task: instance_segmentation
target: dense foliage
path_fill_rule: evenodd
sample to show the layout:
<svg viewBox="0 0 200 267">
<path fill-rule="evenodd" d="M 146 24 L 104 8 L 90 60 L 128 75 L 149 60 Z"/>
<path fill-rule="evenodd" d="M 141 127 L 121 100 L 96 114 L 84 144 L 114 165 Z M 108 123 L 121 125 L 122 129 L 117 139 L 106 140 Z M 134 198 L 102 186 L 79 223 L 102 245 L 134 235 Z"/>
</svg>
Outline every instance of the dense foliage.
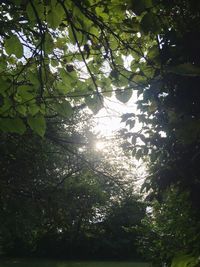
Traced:
<svg viewBox="0 0 200 267">
<path fill-rule="evenodd" d="M 1 99 L 1 113 L 0 130 L 22 134 L 29 128 L 44 137 L 46 126 L 45 117 L 58 115 L 69 117 L 73 111 L 71 107 L 83 102 L 96 114 L 103 105 L 103 95 L 111 95 L 111 90 L 116 90 L 116 96 L 120 101 L 127 102 L 132 94 L 132 85 L 137 86 L 137 74 L 134 78 L 132 71 L 124 69 L 123 57 L 132 54 L 137 61 L 134 69 L 139 63 L 140 58 L 144 56 L 146 48 L 140 45 L 141 41 L 137 36 L 139 22 L 135 21 L 136 29 L 131 29 L 134 19 L 130 10 L 132 2 L 110 1 L 106 3 L 99 1 L 66 1 L 60 0 L 42 1 L 38 0 L 24 1 L 1 1 L 1 18 L 2 22 L 1 41 Z M 132 79 L 131 85 L 127 82 Z"/>
<path fill-rule="evenodd" d="M 106 258 L 127 258 L 137 257 L 136 248 L 136 233 L 129 234 L 127 231 L 128 227 L 139 226 L 145 212 L 145 206 L 133 192 L 131 186 L 119 173 L 118 168 L 111 165 L 101 154 L 95 151 L 93 141 L 95 137 L 89 129 L 88 116 L 82 112 L 72 117 L 70 121 L 55 119 L 47 122 L 46 139 L 41 139 L 38 135 L 28 132 L 22 136 L 14 134 L 1 133 L 1 156 L 0 195 L 0 238 L 1 251 L 2 255 L 19 256 L 32 255 L 54 257 L 59 257 L 71 259 Z"/>
<path fill-rule="evenodd" d="M 138 106 L 141 112 L 139 119 L 143 124 L 143 133 L 127 133 L 127 137 L 132 137 L 132 145 L 134 153 L 140 158 L 147 158 L 149 174 L 143 185 L 143 192 L 147 192 L 151 213 L 144 222 L 144 240 L 140 240 L 145 253 L 154 261 L 170 261 L 175 254 L 186 254 L 186 259 L 192 255 L 197 258 L 199 254 L 199 221 L 200 217 L 199 210 L 200 197 L 199 178 L 199 80 L 200 63 L 199 58 L 200 22 L 199 24 L 200 8 L 198 1 L 161 1 L 157 8 L 157 16 L 160 22 L 160 29 L 157 37 L 151 35 L 152 41 L 157 38 L 157 44 L 146 53 L 149 60 L 159 62 L 159 67 L 152 78 L 144 89 L 142 97 L 138 102 Z M 180 266 L 187 265 L 180 260 Z M 152 58 L 152 49 L 154 53 Z M 192 266 L 197 264 L 193 262 Z"/>
<path fill-rule="evenodd" d="M 145 254 L 147 258 L 151 258 L 153 262 L 166 262 L 170 265 L 171 260 L 175 255 L 180 257 L 180 255 L 190 254 L 190 257 L 197 257 L 199 250 L 199 234 L 200 226 L 199 221 L 194 219 L 198 216 L 198 211 L 193 209 L 189 197 L 189 193 L 184 192 L 178 193 L 175 188 L 170 188 L 164 194 L 162 202 L 154 201 L 150 204 L 152 210 L 149 211 L 145 219 L 143 219 L 142 224 L 138 229 L 141 233 L 138 242 L 141 252 Z"/>
<path fill-rule="evenodd" d="M 126 198 L 109 206 L 114 208 L 95 224 L 93 213 L 94 207 L 102 206 L 117 192 L 116 188 L 112 190 L 105 182 L 102 186 L 98 178 L 106 164 L 100 167 L 96 162 L 90 163 L 91 155 L 89 147 L 71 147 L 72 143 L 85 143 L 77 134 L 76 121 L 71 124 L 61 123 L 62 133 L 61 137 L 57 128 L 52 135 L 51 123 L 56 119 L 70 121 L 77 109 L 87 107 L 96 113 L 103 107 L 104 97 L 111 96 L 113 91 L 118 100 L 125 103 L 130 99 L 133 90 L 137 90 L 139 114 L 126 114 L 122 119 L 131 130 L 124 129 L 123 136 L 128 142 L 122 146 L 131 152 L 135 158 L 145 160 L 148 167 L 148 174 L 142 188 L 146 195 L 149 207 L 149 213 L 143 223 L 143 228 L 137 227 L 141 234 L 140 245 L 146 255 L 153 260 L 170 262 L 176 253 L 184 254 L 187 260 L 199 255 L 199 205 L 200 201 L 199 156 L 199 131 L 200 97 L 199 91 L 200 73 L 200 4 L 197 0 L 171 1 L 154 0 L 100 1 L 96 0 L 78 1 L 52 0 L 11 0 L 1 2 L 1 16 L 2 25 L 0 33 L 1 52 L 0 67 L 0 127 L 2 138 L 2 212 L 7 214 L 13 223 L 12 214 L 13 202 L 32 190 L 28 195 L 47 195 L 46 201 L 38 203 L 44 205 L 51 200 L 50 192 L 59 200 L 67 198 L 70 204 L 58 217 L 59 209 L 55 208 L 56 220 L 66 214 L 68 223 L 72 215 L 71 228 L 60 231 L 60 235 L 71 232 L 80 218 L 80 213 L 71 215 L 72 211 L 79 211 L 78 204 L 68 192 L 83 192 L 91 189 L 91 197 L 93 201 L 84 212 L 86 223 L 81 227 L 91 226 L 103 230 L 93 235 L 103 241 L 106 234 L 104 248 L 112 254 L 108 247 L 113 245 L 113 236 L 119 236 L 119 240 L 114 243 L 127 251 L 126 246 L 130 247 L 131 239 L 127 242 L 125 236 L 134 232 L 139 221 L 131 217 L 131 224 L 128 218 L 121 226 L 121 218 L 126 217 L 123 212 L 133 213 L 127 203 L 131 202 Z M 73 188 L 68 184 L 52 193 L 50 189 L 69 175 L 69 182 L 73 176 Z M 143 126 L 141 131 L 137 132 L 134 128 L 135 121 L 139 121 Z M 68 151 L 64 154 L 49 153 L 50 148 L 58 150 Z M 39 209 L 45 219 L 48 208 Z M 20 214 L 16 214 L 15 218 L 22 227 Z M 38 201 L 25 202 L 29 208 Z M 86 244 L 86 234 L 79 244 Z M 21 158 L 26 159 L 22 170 Z M 103 177 L 113 179 L 104 172 Z M 37 168 L 32 166 L 35 160 Z M 39 213 L 32 221 L 39 218 Z M 69 142 L 66 146 L 65 136 Z M 102 209 L 99 214 L 105 214 Z M 6 235 L 4 240 L 10 240 Z M 24 224 L 29 227 L 29 223 Z"/>
<path fill-rule="evenodd" d="M 128 188 L 125 181 L 115 174 L 114 168 L 108 163 L 99 161 L 99 155 L 92 150 L 92 136 L 83 124 L 77 126 L 83 119 L 80 112 L 75 121 L 71 118 L 76 115 L 77 110 L 83 108 L 86 104 L 95 114 L 103 105 L 103 94 L 110 95 L 112 90 L 116 90 L 116 96 L 122 101 L 127 102 L 131 96 L 132 92 L 117 91 L 118 86 L 128 86 L 128 80 L 125 76 L 130 76 L 131 72 L 124 69 L 122 55 L 126 55 L 129 47 L 124 51 L 125 46 L 130 38 L 129 34 L 122 36 L 119 27 L 123 29 L 124 16 L 131 22 L 131 16 L 127 12 L 130 3 L 111 2 L 107 5 L 93 1 L 41 1 L 37 0 L 25 1 L 1 1 L 1 59 L 0 63 L 1 73 L 1 100 L 0 115 L 2 172 L 1 179 L 1 246 L 3 252 L 20 255 L 31 254 L 70 257 L 119 257 L 131 256 L 135 237 L 127 232 L 126 227 L 139 224 L 144 212 L 144 205 L 128 192 L 124 193 Z M 122 211 L 123 207 L 135 210 L 136 217 L 133 221 Z M 119 230 L 120 236 L 120 243 L 116 234 Z M 131 30 L 131 26 L 126 26 L 127 30 Z M 141 56 L 139 48 L 137 52 Z M 117 12 L 117 17 L 113 16 Z"/>
</svg>

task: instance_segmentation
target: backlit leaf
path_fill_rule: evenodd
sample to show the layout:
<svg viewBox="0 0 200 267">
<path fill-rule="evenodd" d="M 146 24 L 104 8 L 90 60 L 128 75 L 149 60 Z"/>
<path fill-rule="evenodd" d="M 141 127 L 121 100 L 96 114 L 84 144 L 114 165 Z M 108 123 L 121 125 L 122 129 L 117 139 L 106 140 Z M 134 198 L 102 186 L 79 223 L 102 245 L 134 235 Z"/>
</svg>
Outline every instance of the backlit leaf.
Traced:
<svg viewBox="0 0 200 267">
<path fill-rule="evenodd" d="M 36 104 L 31 104 L 33 105 L 29 105 L 28 110 L 30 115 L 34 116 L 35 115 L 40 111 L 40 107 Z"/>
<path fill-rule="evenodd" d="M 102 107 L 103 109 L 103 98 L 99 95 L 94 95 L 92 96 L 88 96 L 85 98 L 85 102 L 88 107 L 88 108 L 92 110 L 94 114 L 97 114 Z"/>
<path fill-rule="evenodd" d="M 31 86 L 23 85 L 19 87 L 17 91 L 17 97 L 21 97 L 19 98 L 24 101 L 28 101 L 32 99 L 34 99 L 35 94 L 34 93 L 33 91 L 32 93 L 32 88 Z"/>
<path fill-rule="evenodd" d="M 47 17 L 47 21 L 50 27 L 54 29 L 56 29 L 61 23 L 63 19 L 64 15 L 64 10 L 62 6 L 56 1 L 55 0 L 51 0 L 51 8 L 49 12 L 48 13 Z"/>
<path fill-rule="evenodd" d="M 64 102 L 56 104 L 56 111 L 61 115 L 65 117 L 69 117 L 73 114 L 73 110 L 69 102 L 68 101 L 64 101 Z"/>
<path fill-rule="evenodd" d="M 46 33 L 45 36 L 45 43 L 44 45 L 45 49 L 45 53 L 48 54 L 52 53 L 54 46 L 54 44 L 52 36 L 48 33 Z"/>
<path fill-rule="evenodd" d="M 7 54 L 9 55 L 14 54 L 17 58 L 21 58 L 23 55 L 23 47 L 19 39 L 16 35 L 12 35 L 12 36 L 6 39 L 5 42 L 5 49 Z"/>
<path fill-rule="evenodd" d="M 28 124 L 32 130 L 42 137 L 44 136 L 46 128 L 46 124 L 44 116 L 43 116 L 40 114 L 39 114 L 35 116 L 29 116 L 27 120 Z"/>
<path fill-rule="evenodd" d="M 132 90 L 116 90 L 115 93 L 116 98 L 121 102 L 125 103 L 128 102 L 132 95 Z"/>
</svg>

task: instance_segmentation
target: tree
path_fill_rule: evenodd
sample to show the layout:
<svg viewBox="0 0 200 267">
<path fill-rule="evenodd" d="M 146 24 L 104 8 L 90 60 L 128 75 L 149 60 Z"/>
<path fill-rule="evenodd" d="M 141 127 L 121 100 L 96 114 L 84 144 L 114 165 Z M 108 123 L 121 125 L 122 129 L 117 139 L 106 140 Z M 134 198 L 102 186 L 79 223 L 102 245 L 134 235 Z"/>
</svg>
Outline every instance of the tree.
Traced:
<svg viewBox="0 0 200 267">
<path fill-rule="evenodd" d="M 113 202 L 111 206 L 102 223 L 102 228 L 104 229 L 104 233 L 101 234 L 100 237 L 102 241 L 99 245 L 104 254 L 107 258 L 124 259 L 135 259 L 141 258 L 137 250 L 137 245 L 136 241 L 139 237 L 138 232 L 134 230 L 141 226 L 141 222 L 145 215 L 146 208 L 146 204 L 140 200 L 139 195 L 135 194 L 128 194 Z"/>
<path fill-rule="evenodd" d="M 137 230 L 140 232 L 138 240 L 138 243 L 140 250 L 147 259 L 151 259 L 154 263 L 160 265 L 160 262 L 165 262 L 169 265 L 171 264 L 171 260 L 177 255 L 182 256 L 182 260 L 187 255 L 198 257 L 199 249 L 198 245 L 199 243 L 199 236 L 198 234 L 200 225 L 198 220 L 194 219 L 198 217 L 198 211 L 193 209 L 190 201 L 188 192 L 179 192 L 177 188 L 171 186 L 163 197 L 163 202 L 153 201 L 150 205 L 147 216 L 142 221 L 142 226 L 139 226 Z"/>
<path fill-rule="evenodd" d="M 162 260 L 167 260 L 172 259 L 173 255 L 165 255 L 171 251 L 173 246 L 181 250 L 178 252 L 200 254 L 193 247 L 199 247 L 199 240 L 194 237 L 198 235 L 199 230 L 191 225 L 198 225 L 199 221 L 199 115 L 199 58 L 198 53 L 200 28 L 199 21 L 199 4 L 195 1 L 157 1 L 156 12 L 158 18 L 160 22 L 160 29 L 152 28 L 153 20 L 150 19 L 150 13 L 145 14 L 141 22 L 149 22 L 149 32 L 152 33 L 150 37 L 153 45 L 147 52 L 147 62 L 144 64 L 147 68 L 149 60 L 156 68 L 153 77 L 146 83 L 138 103 L 140 111 L 138 118 L 143 125 L 143 132 L 130 132 L 126 135 L 129 139 L 128 145 L 137 158 L 145 158 L 147 162 L 149 174 L 143 185 L 143 189 L 148 195 L 147 199 L 150 201 L 158 201 L 158 206 L 150 203 L 153 208 L 152 214 L 155 224 L 149 223 L 153 236 L 149 236 L 149 243 L 154 237 L 151 248 L 160 254 L 163 249 L 166 253 Z M 167 210 L 171 207 L 175 210 L 179 209 L 179 201 L 183 196 L 184 202 L 182 209 L 188 210 L 188 213 L 184 215 L 186 220 L 178 230 L 177 227 L 182 219 L 180 214 L 176 214 Z M 169 203 L 173 193 L 170 192 L 174 186 L 177 199 Z M 165 236 L 171 236 L 170 244 L 165 240 Z M 184 245 L 182 248 L 176 243 L 177 239 Z M 188 205 L 195 211 L 189 212 Z M 188 243 L 184 243 L 187 235 Z M 191 224 L 186 226 L 188 219 Z M 166 224 L 161 225 L 164 219 Z M 160 237 L 156 235 L 158 230 Z M 194 244 L 189 243 L 193 239 Z"/>
<path fill-rule="evenodd" d="M 118 100 L 126 103 L 130 98 L 133 90 L 137 90 L 138 96 L 138 107 L 141 113 L 136 117 L 143 125 L 143 132 L 127 132 L 128 144 L 136 158 L 145 158 L 149 166 L 149 174 L 142 188 L 147 191 L 149 200 L 156 200 L 161 203 L 160 210 L 166 201 L 165 194 L 170 187 L 174 186 L 181 192 L 189 192 L 189 200 L 193 208 L 197 210 L 191 221 L 199 221 L 199 113 L 199 89 L 200 64 L 198 55 L 200 28 L 199 21 L 200 7 L 198 1 L 181 1 L 177 0 L 169 1 L 156 0 L 126 1 L 113 0 L 109 1 L 68 1 L 56 0 L 46 1 L 30 0 L 14 0 L 9 3 L 2 1 L 1 7 L 1 17 L 3 21 L 1 35 L 1 88 L 0 127 L 1 131 L 22 134 L 31 129 L 41 136 L 45 134 L 47 117 L 53 121 L 58 115 L 69 119 L 77 107 L 86 105 L 96 114 L 103 105 L 103 96 L 114 92 Z M 135 118 L 129 114 L 122 120 L 132 128 Z M 50 139 L 63 147 L 67 147 L 57 138 Z M 124 62 L 130 57 L 129 67 L 125 67 Z M 199 241 L 195 244 L 198 248 Z"/>
<path fill-rule="evenodd" d="M 119 0 L 109 1 L 106 5 L 100 1 L 69 1 L 57 0 L 45 1 L 33 0 L 29 1 L 23 0 L 1 1 L 1 18 L 3 22 L 1 34 L 1 107 L 0 112 L 1 118 L 0 125 L 1 131 L 23 134 L 28 127 L 43 137 L 46 127 L 45 118 L 60 115 L 68 117 L 72 114 L 74 106 L 80 103 L 84 103 L 96 114 L 103 105 L 103 94 L 110 95 L 112 90 L 116 91 L 116 97 L 123 102 L 127 102 L 132 94 L 132 87 L 140 87 L 139 82 L 132 71 L 125 69 L 123 56 L 132 55 L 135 59 L 134 69 L 139 64 L 139 60 L 144 57 L 146 48 L 141 46 L 141 38 L 137 37 L 139 23 L 133 15 L 131 8 L 131 1 L 121 3 Z M 144 4 L 143 9 L 149 7 Z"/>
<path fill-rule="evenodd" d="M 58 214 L 57 207 L 61 208 L 64 195 L 63 187 L 66 180 L 71 179 L 77 175 L 81 175 L 85 165 L 85 163 L 76 156 L 76 150 L 82 145 L 77 143 L 77 139 L 72 140 L 71 134 L 74 133 L 72 127 L 70 132 L 66 132 L 64 125 L 59 120 L 59 127 L 54 120 L 54 124 L 48 125 L 48 133 L 49 137 L 61 140 L 61 136 L 67 142 L 68 148 L 71 152 L 67 151 L 61 144 L 57 144 L 49 139 L 42 139 L 30 132 L 26 133 L 22 137 L 16 134 L 1 134 L 1 166 L 2 170 L 0 180 L 1 190 L 1 242 L 3 250 L 7 252 L 14 250 L 15 253 L 24 255 L 34 249 L 36 240 L 42 231 L 52 227 L 53 222 L 57 225 L 55 219 Z M 74 146 L 72 141 L 75 141 Z"/>
<path fill-rule="evenodd" d="M 1 253 L 12 256 L 25 256 L 30 255 L 71 258 L 104 257 L 106 256 L 100 248 L 108 238 L 105 234 L 102 244 L 99 240 L 105 230 L 105 226 L 101 226 L 107 215 L 112 209 L 113 202 L 122 201 L 127 193 L 128 185 L 121 173 L 111 164 L 117 164 L 107 161 L 103 155 L 94 150 L 95 135 L 91 131 L 91 127 L 88 122 L 88 114 L 76 111 L 69 121 L 59 117 L 48 120 L 45 138 L 40 137 L 29 130 L 23 136 L 11 133 L 1 133 L 1 160 L 0 191 L 1 195 L 0 202 L 0 237 Z M 132 194 L 132 184 L 129 184 L 130 188 L 130 197 Z M 109 257 L 113 256 L 111 249 Z M 123 244 L 118 247 L 121 249 Z"/>
</svg>

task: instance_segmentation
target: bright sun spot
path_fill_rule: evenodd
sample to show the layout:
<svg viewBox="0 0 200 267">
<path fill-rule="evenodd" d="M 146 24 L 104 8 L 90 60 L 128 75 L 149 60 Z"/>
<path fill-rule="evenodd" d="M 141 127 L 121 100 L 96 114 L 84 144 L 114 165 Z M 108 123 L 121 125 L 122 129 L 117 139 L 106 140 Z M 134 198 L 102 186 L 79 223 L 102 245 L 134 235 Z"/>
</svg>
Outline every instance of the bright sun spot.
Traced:
<svg viewBox="0 0 200 267">
<path fill-rule="evenodd" d="M 95 131 L 99 133 L 104 136 L 111 136 L 125 126 L 125 123 L 121 124 L 121 116 L 126 113 L 132 113 L 136 114 L 137 112 L 137 107 L 136 102 L 138 99 L 137 100 L 137 96 L 134 92 L 131 98 L 128 103 L 122 103 L 116 99 L 114 95 L 110 98 L 105 98 L 104 103 L 104 108 L 100 110 L 100 111 L 95 117 L 96 124 Z M 135 126 L 135 130 L 139 130 L 140 126 L 136 123 Z M 97 149 L 102 149 L 103 144 L 99 144 L 96 146 L 100 147 Z"/>
<path fill-rule="evenodd" d="M 95 144 L 95 148 L 98 150 L 103 150 L 105 146 L 104 142 L 100 141 L 97 141 Z"/>
<path fill-rule="evenodd" d="M 120 164 L 125 161 L 126 161 L 125 156 L 121 150 L 122 149 L 119 145 L 119 141 L 115 138 L 118 131 L 127 127 L 128 131 L 130 131 L 125 122 L 121 122 L 122 118 L 122 115 L 128 113 L 132 113 L 136 115 L 139 114 L 139 110 L 137 108 L 137 103 L 138 99 L 137 95 L 134 90 L 131 99 L 126 103 L 122 103 L 116 99 L 113 93 L 112 97 L 104 99 L 104 108 L 102 108 L 94 118 L 94 120 L 96 123 L 94 130 L 95 133 L 100 134 L 94 145 L 94 149 L 98 152 L 105 153 L 111 160 L 115 159 L 114 160 L 117 165 L 118 159 Z M 146 175 L 146 168 L 142 161 L 138 161 L 132 157 L 129 169 L 130 167 L 130 174 L 133 178 L 137 172 L 137 176 L 142 178 L 135 182 L 136 187 L 137 187 L 139 191 L 142 184 Z M 142 127 L 141 123 L 136 119 L 135 122 L 135 126 L 130 130 L 136 132 L 141 131 Z"/>
</svg>

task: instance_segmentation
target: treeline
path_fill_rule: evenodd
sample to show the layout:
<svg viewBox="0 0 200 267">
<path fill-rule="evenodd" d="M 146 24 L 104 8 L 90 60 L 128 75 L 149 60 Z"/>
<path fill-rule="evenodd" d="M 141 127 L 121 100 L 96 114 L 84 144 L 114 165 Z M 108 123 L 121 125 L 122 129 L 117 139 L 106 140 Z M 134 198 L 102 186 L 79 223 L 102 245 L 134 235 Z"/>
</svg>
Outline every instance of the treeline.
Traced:
<svg viewBox="0 0 200 267">
<path fill-rule="evenodd" d="M 114 172 L 113 168 L 100 153 L 95 151 L 92 141 L 96 137 L 90 132 L 86 114 L 82 112 L 69 121 L 57 118 L 49 122 L 46 133 L 46 138 L 42 139 L 30 132 L 22 137 L 15 134 L 2 134 L 0 149 L 1 153 L 0 206 L 0 244 L 2 256 L 26 256 L 49 257 L 71 259 L 126 259 L 138 257 L 136 246 L 137 232 L 133 229 L 140 225 L 145 213 L 145 206 L 137 195 L 133 193 L 132 185 L 127 186 L 128 182 Z M 77 131 L 80 125 L 82 129 Z M 83 122 L 79 121 L 82 116 Z"/>
</svg>

